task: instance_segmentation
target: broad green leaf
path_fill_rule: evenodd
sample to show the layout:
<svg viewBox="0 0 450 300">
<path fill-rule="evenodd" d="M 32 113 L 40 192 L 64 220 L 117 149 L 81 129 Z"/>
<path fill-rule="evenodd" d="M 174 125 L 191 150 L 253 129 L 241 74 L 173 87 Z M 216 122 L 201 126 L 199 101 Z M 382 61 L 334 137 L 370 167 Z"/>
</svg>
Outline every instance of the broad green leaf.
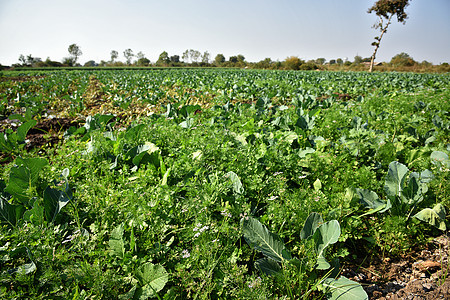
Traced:
<svg viewBox="0 0 450 300">
<path fill-rule="evenodd" d="M 319 226 L 319 225 L 323 223 L 323 220 L 321 215 L 315 212 L 313 212 L 308 216 L 300 233 L 300 238 L 303 240 L 307 239 L 312 236 L 313 236 L 316 230 Z"/>
<path fill-rule="evenodd" d="M 52 188 L 49 186 L 45 189 L 43 197 L 45 215 L 48 222 L 54 222 L 56 216 L 66 204 L 70 201 L 72 197 L 72 193 L 69 185 L 66 180 L 63 184 L 63 190 Z"/>
<path fill-rule="evenodd" d="M 240 195 L 244 193 L 244 189 L 242 183 L 237 174 L 231 171 L 224 176 L 231 180 L 233 188 L 233 192 Z"/>
<path fill-rule="evenodd" d="M 166 284 L 168 280 L 168 274 L 164 267 L 159 264 L 155 265 L 149 262 L 147 262 L 137 268 L 135 275 L 139 282 L 142 293 L 139 298 L 144 299 L 151 298 L 156 296 L 158 292 L 162 290 Z"/>
<path fill-rule="evenodd" d="M 310 154 L 315 152 L 316 151 L 312 148 L 308 147 L 304 149 L 300 149 L 297 154 L 301 158 L 305 158 L 307 154 Z"/>
<path fill-rule="evenodd" d="M 422 183 L 428 183 L 432 181 L 435 177 L 431 171 L 427 169 L 419 173 L 415 172 L 412 172 L 410 176 L 411 177 L 415 177 L 419 179 Z"/>
<path fill-rule="evenodd" d="M 386 203 L 379 199 L 378 195 L 374 192 L 366 189 L 363 189 L 355 188 L 356 194 L 359 199 L 360 203 L 366 207 L 373 209 L 386 204 Z"/>
<path fill-rule="evenodd" d="M 46 159 L 39 158 L 35 158 L 23 159 L 19 157 L 15 160 L 17 166 L 13 167 L 10 172 L 8 185 L 4 190 L 21 202 L 24 203 L 29 200 L 28 191 L 35 183 L 37 181 L 39 173 L 48 163 Z"/>
<path fill-rule="evenodd" d="M 124 139 L 129 143 L 133 144 L 137 142 L 140 135 L 140 134 L 145 126 L 145 124 L 141 124 L 131 127 L 132 126 L 128 127 L 124 135 Z"/>
<path fill-rule="evenodd" d="M 391 208 L 392 208 L 392 205 L 389 198 L 386 203 L 375 208 L 371 209 L 367 211 L 363 214 L 358 217 L 364 217 L 364 216 L 376 213 L 381 213 L 385 212 Z"/>
<path fill-rule="evenodd" d="M 290 253 L 286 249 L 284 244 L 262 224 L 257 220 L 251 217 L 242 218 L 241 222 L 243 229 L 244 238 L 251 248 L 261 252 L 266 256 L 277 262 L 282 262 L 282 261 L 291 259 Z"/>
<path fill-rule="evenodd" d="M 382 213 L 390 209 L 391 208 L 391 204 L 389 198 L 387 202 L 381 200 L 375 192 L 369 190 L 356 188 L 355 190 L 356 196 L 360 203 L 366 207 L 370 208 L 370 210 L 364 214 L 363 213 L 363 217 L 365 215 L 372 214 L 378 212 Z"/>
<path fill-rule="evenodd" d="M 0 151 L 5 152 L 7 153 L 12 151 L 14 148 L 13 144 L 10 143 L 8 137 L 9 136 L 5 133 L 0 133 Z"/>
<path fill-rule="evenodd" d="M 445 168 L 450 168 L 450 161 L 449 156 L 445 153 L 441 151 L 435 151 L 433 152 L 432 152 L 430 157 L 433 164 L 440 169 Z"/>
<path fill-rule="evenodd" d="M 15 205 L 11 204 L 2 196 L 0 196 L 0 221 L 4 222 L 13 226 L 17 225 L 17 221 L 21 219 L 25 211 L 25 207 L 22 205 Z"/>
<path fill-rule="evenodd" d="M 33 208 L 25 212 L 23 216 L 24 220 L 30 222 L 35 225 L 42 225 L 44 222 L 44 207 L 42 207 L 36 200 L 33 206 L 33 207 Z"/>
<path fill-rule="evenodd" d="M 178 110 L 179 114 L 186 118 L 193 115 L 197 110 L 201 110 L 201 107 L 198 105 L 186 105 L 182 107 Z"/>
<path fill-rule="evenodd" d="M 315 124 L 315 118 L 313 115 L 312 117 L 308 115 L 301 115 L 297 120 L 296 124 L 295 124 L 296 126 L 301 128 L 304 130 L 311 130 L 314 128 Z"/>
<path fill-rule="evenodd" d="M 445 222 L 446 212 L 445 207 L 441 204 L 439 203 L 433 207 L 433 209 L 429 208 L 426 208 L 417 213 L 414 217 L 420 220 L 428 223 L 433 226 L 437 227 L 439 229 L 444 231 L 447 229 L 446 226 Z"/>
<path fill-rule="evenodd" d="M 290 145 L 292 145 L 293 142 L 298 139 L 298 135 L 295 132 L 291 131 L 286 131 L 282 136 L 280 140 L 280 142 L 282 141 L 288 143 Z"/>
<path fill-rule="evenodd" d="M 123 259 L 125 255 L 125 250 L 123 237 L 124 229 L 124 225 L 122 222 L 120 225 L 113 229 L 108 244 L 109 242 L 110 251 L 111 255 L 118 256 L 118 257 Z"/>
<path fill-rule="evenodd" d="M 128 151 L 126 155 L 126 159 L 131 159 L 134 165 L 139 166 L 140 164 L 151 163 L 157 168 L 160 166 L 159 152 L 159 148 L 154 144 L 147 141 L 145 144 L 134 147 Z"/>
<path fill-rule="evenodd" d="M 280 266 L 277 262 L 272 259 L 268 258 L 260 258 L 262 259 L 258 259 L 255 263 L 255 266 L 262 272 L 267 275 L 274 275 L 278 273 L 282 270 Z"/>
<path fill-rule="evenodd" d="M 194 119 L 190 117 L 187 117 L 184 121 L 179 124 L 180 127 L 187 129 L 191 128 L 194 122 Z"/>
<path fill-rule="evenodd" d="M 167 108 L 166 113 L 163 114 L 166 118 L 173 117 L 176 115 L 176 111 L 173 106 L 173 105 L 169 103 L 167 106 Z"/>
<path fill-rule="evenodd" d="M 37 270 L 36 264 L 32 261 L 31 263 L 24 264 L 16 268 L 7 271 L 11 274 L 19 274 L 26 275 L 31 273 Z"/>
<path fill-rule="evenodd" d="M 103 115 L 97 114 L 94 116 L 89 116 L 86 118 L 86 122 L 84 126 L 88 132 L 105 127 L 108 122 L 115 117 L 112 115 Z"/>
<path fill-rule="evenodd" d="M 408 203 L 409 205 L 413 205 L 421 202 L 423 199 L 424 194 L 428 191 L 428 188 L 426 184 L 422 182 L 416 177 L 412 176 L 409 180 L 408 184 L 402 192 L 402 200 L 404 203 Z"/>
<path fill-rule="evenodd" d="M 331 278 L 326 278 L 323 284 L 324 289 L 325 287 L 325 292 L 327 296 L 327 299 L 334 300 L 364 300 L 368 299 L 368 296 L 360 284 L 349 279 L 343 276 L 342 276 L 337 279 Z"/>
<path fill-rule="evenodd" d="M 337 242 L 341 232 L 339 223 L 337 220 L 333 220 L 320 225 L 316 230 L 313 236 L 315 243 L 315 247 L 316 253 L 318 257 L 317 266 L 318 269 L 327 269 L 331 266 L 326 261 L 323 255 L 325 250 L 328 246 Z"/>
<path fill-rule="evenodd" d="M 24 141 L 29 130 L 37 124 L 38 123 L 34 120 L 31 120 L 24 123 L 20 126 L 18 127 L 17 132 L 17 136 L 19 141 L 22 142 Z"/>
<path fill-rule="evenodd" d="M 403 191 L 404 184 L 407 174 L 409 170 L 406 166 L 398 162 L 394 161 L 389 164 L 388 174 L 385 183 L 384 189 L 388 197 L 392 198 L 401 196 L 401 192 Z"/>
</svg>

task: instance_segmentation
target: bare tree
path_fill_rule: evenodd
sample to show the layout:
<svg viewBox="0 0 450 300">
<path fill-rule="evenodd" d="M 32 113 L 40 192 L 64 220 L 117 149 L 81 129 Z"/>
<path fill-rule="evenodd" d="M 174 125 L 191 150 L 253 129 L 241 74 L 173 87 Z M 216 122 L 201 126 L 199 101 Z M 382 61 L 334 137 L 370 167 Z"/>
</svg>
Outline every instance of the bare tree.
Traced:
<svg viewBox="0 0 450 300">
<path fill-rule="evenodd" d="M 373 29 L 374 28 L 380 31 L 380 35 L 376 37 L 374 42 L 372 44 L 375 48 L 373 53 L 371 57 L 369 72 L 372 72 L 375 59 L 382 38 L 391 23 L 393 17 L 396 16 L 398 22 L 405 24 L 407 16 L 405 9 L 409 4 L 409 0 L 378 0 L 370 9 L 369 7 L 368 13 L 374 12 L 379 18 L 378 22 L 373 25 Z"/>
</svg>

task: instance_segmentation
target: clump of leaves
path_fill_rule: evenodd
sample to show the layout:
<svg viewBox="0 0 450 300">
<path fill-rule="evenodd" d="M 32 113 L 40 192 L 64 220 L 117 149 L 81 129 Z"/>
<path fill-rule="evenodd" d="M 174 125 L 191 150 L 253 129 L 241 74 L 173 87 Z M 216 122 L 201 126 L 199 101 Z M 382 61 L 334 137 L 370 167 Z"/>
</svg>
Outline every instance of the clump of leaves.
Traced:
<svg viewBox="0 0 450 300">
<path fill-rule="evenodd" d="M 316 213 L 312 213 L 306 220 L 300 235 L 300 238 L 304 241 L 311 240 L 314 246 L 313 249 L 316 260 L 311 270 L 306 270 L 304 261 L 293 257 L 286 247 L 283 242 L 256 219 L 251 217 L 244 217 L 241 221 L 244 237 L 248 244 L 254 249 L 261 252 L 265 257 L 257 260 L 254 265 L 263 273 L 270 276 L 280 276 L 287 285 L 291 286 L 286 270 L 289 266 L 293 266 L 296 272 L 306 272 L 308 277 L 318 278 L 319 270 L 327 270 L 332 267 L 325 258 L 325 249 L 338 241 L 340 234 L 340 228 L 338 220 L 334 220 L 324 223 L 322 217 Z M 328 299 L 368 299 L 367 295 L 359 284 L 337 274 L 335 268 L 316 281 L 314 285 L 310 290 L 306 292 L 305 296 L 311 293 L 314 289 L 318 289 L 322 290 Z M 292 297 L 292 290 L 288 289 L 290 293 Z"/>
<path fill-rule="evenodd" d="M 408 177 L 409 170 L 406 166 L 395 161 L 390 163 L 384 187 L 387 199 L 383 201 L 374 191 L 356 188 L 355 198 L 365 207 L 371 209 L 363 215 L 388 212 L 394 216 L 406 216 L 407 221 L 411 218 L 416 218 L 432 225 L 443 231 L 447 228 L 445 222 L 446 211 L 443 205 L 439 203 L 432 208 L 425 208 L 419 211 L 418 210 L 428 190 L 428 184 L 434 177 L 431 171 L 427 170 L 419 173 L 415 172 L 411 172 Z"/>
</svg>

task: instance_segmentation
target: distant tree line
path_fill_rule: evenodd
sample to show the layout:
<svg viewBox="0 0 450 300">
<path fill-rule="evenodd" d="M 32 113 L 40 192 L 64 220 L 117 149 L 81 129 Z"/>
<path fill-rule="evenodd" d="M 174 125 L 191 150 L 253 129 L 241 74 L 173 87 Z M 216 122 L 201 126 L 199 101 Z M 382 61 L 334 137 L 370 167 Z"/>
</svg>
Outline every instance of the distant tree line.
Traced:
<svg viewBox="0 0 450 300">
<path fill-rule="evenodd" d="M 201 52 L 193 49 L 187 49 L 181 55 L 169 55 L 168 51 L 163 51 L 155 62 L 151 62 L 141 50 L 136 55 L 132 49 L 126 49 L 122 52 L 124 61 L 118 60 L 119 56 L 119 52 L 115 50 L 110 51 L 110 59 L 106 61 L 102 60 L 98 63 L 92 60 L 87 61 L 83 66 L 77 62 L 83 54 L 79 46 L 75 44 L 71 44 L 68 48 L 69 57 L 63 58 L 62 62 L 52 61 L 49 57 L 44 61 L 40 58 L 29 55 L 20 55 L 18 63 L 13 65 L 13 67 L 33 67 L 37 68 L 54 67 L 156 67 L 211 67 L 234 68 L 264 69 L 283 70 L 351 70 L 360 71 L 369 69 L 370 65 L 373 61 L 373 56 L 364 58 L 357 54 L 352 61 L 340 58 L 332 59 L 328 61 L 324 58 L 319 58 L 311 60 L 304 60 L 296 56 L 291 56 L 282 61 L 274 61 L 270 58 L 266 58 L 258 62 L 247 62 L 245 58 L 242 54 L 231 56 L 227 59 L 223 54 L 217 54 L 212 60 L 211 55 L 208 51 Z M 403 52 L 392 57 L 391 62 L 378 63 L 374 63 L 375 70 L 384 71 L 400 70 L 409 71 L 427 70 L 436 69 L 430 62 L 424 61 L 420 63 L 416 61 L 406 53 Z M 448 64 L 444 62 L 438 71 L 449 71 Z"/>
</svg>

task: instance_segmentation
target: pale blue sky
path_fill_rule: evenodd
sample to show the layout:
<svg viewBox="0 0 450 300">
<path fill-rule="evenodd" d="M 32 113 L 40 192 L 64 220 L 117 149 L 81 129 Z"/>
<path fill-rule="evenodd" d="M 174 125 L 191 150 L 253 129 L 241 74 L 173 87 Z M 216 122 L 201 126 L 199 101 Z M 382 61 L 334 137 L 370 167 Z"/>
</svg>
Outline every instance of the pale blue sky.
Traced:
<svg viewBox="0 0 450 300">
<path fill-rule="evenodd" d="M 306 60 L 323 57 L 328 60 L 338 58 L 353 60 L 355 55 L 369 57 L 373 50 L 371 44 L 377 32 L 371 27 L 377 19 L 375 15 L 366 13 L 375 0 L 230 0 L 226 1 L 212 0 L 174 0 L 170 1 L 138 0 L 0 0 L 0 64 L 7 65 L 16 63 L 20 54 L 60 61 L 68 55 L 67 47 L 74 42 L 83 50 L 80 63 L 90 60 L 109 60 L 111 50 L 118 50 L 120 60 L 124 61 L 123 51 L 129 47 L 136 53 L 141 51 L 154 63 L 162 51 L 166 51 L 171 55 L 181 55 L 187 49 L 208 51 L 213 59 L 220 52 L 228 59 L 232 55 L 243 54 L 247 61 L 258 61 L 267 57 L 281 61 L 292 54 Z M 426 60 L 437 64 L 450 61 L 450 0 L 413 0 L 407 10 L 409 17 L 405 25 L 394 22 L 383 39 L 377 57 L 378 61 L 389 61 L 391 57 L 404 51 L 418 61 Z"/>
</svg>

